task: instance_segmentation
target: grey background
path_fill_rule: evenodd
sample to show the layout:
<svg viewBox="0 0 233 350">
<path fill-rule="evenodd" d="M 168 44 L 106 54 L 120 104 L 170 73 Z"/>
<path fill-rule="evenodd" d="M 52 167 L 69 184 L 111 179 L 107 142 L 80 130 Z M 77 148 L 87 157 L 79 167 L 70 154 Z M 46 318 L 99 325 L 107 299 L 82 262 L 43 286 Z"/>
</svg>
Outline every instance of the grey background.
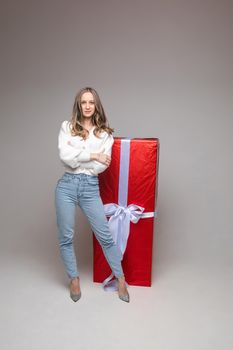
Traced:
<svg viewBox="0 0 233 350">
<path fill-rule="evenodd" d="M 45 348 L 56 349 L 72 348 L 89 349 L 150 348 L 165 349 L 231 349 L 233 345 L 232 332 L 232 231 L 232 178 L 233 174 L 232 155 L 233 38 L 233 2 L 212 0 L 96 1 L 1 1 L 1 111 L 0 146 L 1 164 L 1 256 L 1 349 L 38 349 Z M 69 298 L 67 280 L 60 258 L 57 244 L 54 193 L 56 182 L 64 172 L 58 157 L 57 138 L 61 122 L 70 118 L 75 94 L 80 88 L 88 85 L 94 87 L 99 93 L 111 126 L 116 129 L 113 136 L 158 137 L 161 143 L 160 154 L 158 200 L 158 218 L 155 222 L 153 270 L 153 284 L 151 288 L 129 286 L 131 301 L 127 306 L 111 293 L 103 293 L 101 285 L 92 283 L 92 234 L 85 217 L 77 209 L 77 230 L 75 245 L 82 276 L 83 298 L 75 305 Z"/>
</svg>

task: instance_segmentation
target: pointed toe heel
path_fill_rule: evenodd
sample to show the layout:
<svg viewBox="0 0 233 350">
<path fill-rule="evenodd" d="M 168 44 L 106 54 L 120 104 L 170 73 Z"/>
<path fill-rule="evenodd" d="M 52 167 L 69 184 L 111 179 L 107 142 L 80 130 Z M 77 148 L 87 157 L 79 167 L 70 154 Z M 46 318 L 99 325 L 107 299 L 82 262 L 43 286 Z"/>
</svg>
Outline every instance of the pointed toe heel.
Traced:
<svg viewBox="0 0 233 350">
<path fill-rule="evenodd" d="M 74 294 L 70 292 L 70 296 L 73 301 L 76 302 L 81 298 L 81 292 L 77 294 Z"/>
<path fill-rule="evenodd" d="M 121 300 L 129 303 L 130 301 L 129 294 L 125 294 L 127 295 L 119 295 L 119 297 Z"/>
</svg>

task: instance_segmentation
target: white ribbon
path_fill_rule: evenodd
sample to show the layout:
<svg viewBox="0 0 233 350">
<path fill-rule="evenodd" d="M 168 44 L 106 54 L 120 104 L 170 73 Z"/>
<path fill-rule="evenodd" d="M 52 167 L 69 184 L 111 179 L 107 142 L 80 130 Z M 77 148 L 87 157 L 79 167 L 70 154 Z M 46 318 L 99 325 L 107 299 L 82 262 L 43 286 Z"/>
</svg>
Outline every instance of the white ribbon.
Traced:
<svg viewBox="0 0 233 350">
<path fill-rule="evenodd" d="M 128 188 L 129 154 L 130 156 L 130 139 L 122 139 L 121 142 L 120 167 L 119 186 L 119 191 L 118 196 L 119 200 L 119 204 L 109 203 L 104 205 L 105 215 L 110 218 L 108 222 L 110 231 L 112 235 L 114 241 L 119 249 L 121 253 L 121 261 L 125 251 L 130 230 L 130 222 L 136 223 L 142 218 L 148 218 L 156 216 L 156 212 L 148 212 L 144 213 L 145 208 L 135 204 L 131 204 L 127 206 Z M 117 283 L 116 279 L 112 280 L 115 274 L 111 273 L 111 275 L 104 280 L 102 284 L 104 291 L 117 291 L 118 289 Z M 128 286 L 127 281 L 125 286 Z"/>
</svg>

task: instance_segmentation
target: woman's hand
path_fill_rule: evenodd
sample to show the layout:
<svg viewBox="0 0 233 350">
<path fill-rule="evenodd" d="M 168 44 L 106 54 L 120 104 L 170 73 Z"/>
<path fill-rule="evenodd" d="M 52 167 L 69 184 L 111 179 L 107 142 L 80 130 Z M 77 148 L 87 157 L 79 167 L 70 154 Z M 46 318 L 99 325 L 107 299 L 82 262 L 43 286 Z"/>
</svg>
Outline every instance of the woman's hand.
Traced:
<svg viewBox="0 0 233 350">
<path fill-rule="evenodd" d="M 111 157 L 108 155 L 103 153 L 103 150 L 102 152 L 96 153 L 91 153 L 91 160 L 95 160 L 105 165 L 109 166 L 111 161 Z"/>
<path fill-rule="evenodd" d="M 109 155 L 102 153 L 97 153 L 97 161 L 99 161 L 99 162 L 108 166 L 109 166 L 111 161 L 111 157 Z"/>
</svg>

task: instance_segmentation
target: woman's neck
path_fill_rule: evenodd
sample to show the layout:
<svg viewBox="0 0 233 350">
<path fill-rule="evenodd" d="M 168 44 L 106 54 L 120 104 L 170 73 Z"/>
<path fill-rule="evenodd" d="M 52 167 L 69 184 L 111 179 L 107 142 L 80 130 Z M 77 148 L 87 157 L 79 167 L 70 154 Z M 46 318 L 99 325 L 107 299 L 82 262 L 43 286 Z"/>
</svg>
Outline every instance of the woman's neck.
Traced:
<svg viewBox="0 0 233 350">
<path fill-rule="evenodd" d="M 84 118 L 83 124 L 82 122 L 83 127 L 89 131 L 94 126 L 91 120 L 85 120 Z"/>
</svg>

